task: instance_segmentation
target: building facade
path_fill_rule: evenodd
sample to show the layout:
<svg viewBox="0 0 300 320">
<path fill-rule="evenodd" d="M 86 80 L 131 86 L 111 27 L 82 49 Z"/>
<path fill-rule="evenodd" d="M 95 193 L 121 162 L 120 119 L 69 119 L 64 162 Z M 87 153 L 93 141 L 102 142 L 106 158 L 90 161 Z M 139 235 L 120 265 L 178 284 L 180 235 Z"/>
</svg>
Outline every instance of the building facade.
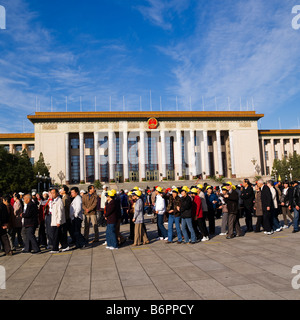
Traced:
<svg viewBox="0 0 300 320">
<path fill-rule="evenodd" d="M 234 178 L 253 177 L 257 175 L 269 175 L 272 168 L 272 160 L 293 152 L 300 153 L 299 144 L 300 130 L 286 131 L 258 131 L 258 120 L 264 116 L 253 111 L 245 112 L 78 112 L 46 113 L 38 112 L 27 117 L 34 125 L 34 134 L 29 134 L 26 141 L 24 134 L 15 134 L 13 140 L 7 135 L 0 135 L 0 142 L 11 152 L 25 148 L 30 150 L 30 158 L 37 159 L 41 151 L 50 170 L 51 177 L 58 181 L 58 174 L 63 175 L 63 184 L 92 183 L 96 181 L 108 182 L 151 181 L 206 179 L 212 176 Z M 278 140 L 282 141 L 279 145 L 284 145 L 279 153 Z"/>
</svg>

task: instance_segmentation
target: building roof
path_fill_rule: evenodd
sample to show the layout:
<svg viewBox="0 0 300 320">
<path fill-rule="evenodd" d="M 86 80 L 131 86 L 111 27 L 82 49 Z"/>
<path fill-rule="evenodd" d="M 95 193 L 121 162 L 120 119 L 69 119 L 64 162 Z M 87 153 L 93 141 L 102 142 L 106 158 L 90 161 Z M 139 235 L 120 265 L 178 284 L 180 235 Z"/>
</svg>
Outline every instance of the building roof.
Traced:
<svg viewBox="0 0 300 320">
<path fill-rule="evenodd" d="M 132 111 L 130 112 L 37 112 L 33 115 L 28 115 L 28 118 L 32 123 L 60 121 L 102 121 L 135 120 L 137 119 L 142 120 L 146 120 L 153 117 L 159 120 L 177 120 L 180 118 L 186 120 L 194 120 L 198 119 L 207 120 L 219 120 L 223 119 L 246 120 L 258 120 L 265 116 L 262 114 L 258 114 L 254 111 L 157 111 L 153 112 L 149 111 L 137 112 Z"/>
<path fill-rule="evenodd" d="M 33 133 L 3 133 L 5 134 L 0 134 L 0 140 L 33 140 L 35 139 L 35 134 Z"/>
<path fill-rule="evenodd" d="M 287 129 L 283 130 L 259 130 L 259 136 L 292 136 L 290 135 L 296 136 L 300 135 L 300 129 Z"/>
</svg>

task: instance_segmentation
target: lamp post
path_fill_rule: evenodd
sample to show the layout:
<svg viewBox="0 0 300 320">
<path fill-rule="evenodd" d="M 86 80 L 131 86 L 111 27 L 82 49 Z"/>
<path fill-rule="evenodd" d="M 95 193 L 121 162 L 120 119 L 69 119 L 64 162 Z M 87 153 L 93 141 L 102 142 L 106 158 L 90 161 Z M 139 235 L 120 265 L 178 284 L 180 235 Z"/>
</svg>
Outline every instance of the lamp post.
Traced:
<svg viewBox="0 0 300 320">
<path fill-rule="evenodd" d="M 278 171 L 275 167 L 274 171 L 275 177 L 275 181 L 277 181 L 277 177 Z"/>
<path fill-rule="evenodd" d="M 42 175 L 41 176 L 39 171 L 38 174 L 37 173 L 36 178 L 38 182 L 38 193 L 40 193 L 40 187 L 41 179 L 43 178 Z"/>
<path fill-rule="evenodd" d="M 292 182 L 292 173 L 293 169 L 290 165 L 288 169 L 290 175 L 290 179 Z"/>
</svg>

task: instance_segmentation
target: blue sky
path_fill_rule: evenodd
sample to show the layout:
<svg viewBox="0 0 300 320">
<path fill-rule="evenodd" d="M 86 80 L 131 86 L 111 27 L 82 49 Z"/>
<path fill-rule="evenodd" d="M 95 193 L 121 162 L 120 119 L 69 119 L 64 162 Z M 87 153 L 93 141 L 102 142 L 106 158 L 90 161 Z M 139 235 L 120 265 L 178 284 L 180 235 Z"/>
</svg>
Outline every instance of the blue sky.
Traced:
<svg viewBox="0 0 300 320">
<path fill-rule="evenodd" d="M 278 129 L 280 121 L 282 128 L 298 128 L 300 113 L 300 31 L 292 28 L 292 9 L 297 3 L 291 0 L 100 0 L 0 0 L 6 10 L 7 20 L 6 30 L 0 30 L 0 132 L 33 132 L 33 126 L 25 117 L 37 111 L 51 111 L 51 96 L 53 111 L 66 111 L 66 95 L 68 100 L 68 111 L 80 111 L 80 96 L 83 111 L 95 111 L 95 96 L 97 111 L 109 111 L 111 98 L 112 109 L 122 111 L 124 102 L 126 110 L 140 110 L 140 101 L 143 110 L 150 110 L 150 89 L 153 110 L 160 110 L 160 98 L 163 110 L 196 110 L 220 110 L 241 110 L 253 109 L 266 115 L 259 124 L 261 129 Z"/>
</svg>

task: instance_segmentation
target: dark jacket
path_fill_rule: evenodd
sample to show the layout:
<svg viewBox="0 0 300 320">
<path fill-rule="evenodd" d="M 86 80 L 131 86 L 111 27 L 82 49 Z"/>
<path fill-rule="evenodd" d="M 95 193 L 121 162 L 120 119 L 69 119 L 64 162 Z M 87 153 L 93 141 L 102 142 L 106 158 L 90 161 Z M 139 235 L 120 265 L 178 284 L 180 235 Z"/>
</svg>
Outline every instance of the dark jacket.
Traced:
<svg viewBox="0 0 300 320">
<path fill-rule="evenodd" d="M 191 197 L 187 195 L 186 197 L 182 197 L 180 200 L 180 212 L 181 218 L 192 218 L 192 201 Z"/>
<path fill-rule="evenodd" d="M 293 201 L 292 205 L 294 209 L 295 207 L 298 206 L 300 207 L 300 185 L 298 185 L 294 187 L 293 194 Z"/>
<path fill-rule="evenodd" d="M 2 226 L 8 223 L 9 221 L 9 214 L 6 206 L 2 201 L 0 204 L 0 226 Z"/>
<path fill-rule="evenodd" d="M 241 193 L 240 197 L 243 201 L 245 209 L 252 210 L 253 208 L 255 196 L 253 188 L 250 186 L 249 185 L 246 189 L 245 187 Z"/>
<path fill-rule="evenodd" d="M 261 195 L 262 206 L 263 212 L 265 212 L 267 211 L 267 207 L 270 207 L 271 211 L 274 206 L 272 198 L 272 195 L 270 189 L 267 185 L 262 186 Z"/>
<path fill-rule="evenodd" d="M 177 195 L 175 199 L 174 199 L 172 195 L 169 199 L 169 201 L 166 211 L 167 209 L 167 211 L 170 215 L 174 215 L 175 217 L 179 217 L 180 215 L 180 211 L 177 210 L 177 206 L 181 207 L 180 206 L 181 204 L 180 197 Z M 174 212 L 170 213 L 169 212 L 170 210 L 174 210 Z"/>
<path fill-rule="evenodd" d="M 284 190 L 283 188 L 282 193 L 280 199 L 280 206 L 282 202 L 283 204 L 284 202 L 284 207 L 292 206 L 293 202 L 293 188 L 289 187 L 288 188 L 288 189 L 285 195 L 283 192 Z"/>
<path fill-rule="evenodd" d="M 107 219 L 107 224 L 116 224 L 117 220 L 117 216 L 118 214 L 116 201 L 113 198 L 109 203 L 107 200 L 105 207 L 105 211 L 104 215 Z"/>
<path fill-rule="evenodd" d="M 233 190 L 232 191 L 228 193 L 228 198 L 224 198 L 224 200 L 227 205 L 228 213 L 231 214 L 237 215 L 238 213 L 238 208 L 239 196 L 237 192 L 238 191 Z"/>
<path fill-rule="evenodd" d="M 26 209 L 22 216 L 24 219 L 24 227 L 37 227 L 38 225 L 38 209 L 36 204 L 32 201 L 30 201 L 27 205 Z"/>
</svg>

